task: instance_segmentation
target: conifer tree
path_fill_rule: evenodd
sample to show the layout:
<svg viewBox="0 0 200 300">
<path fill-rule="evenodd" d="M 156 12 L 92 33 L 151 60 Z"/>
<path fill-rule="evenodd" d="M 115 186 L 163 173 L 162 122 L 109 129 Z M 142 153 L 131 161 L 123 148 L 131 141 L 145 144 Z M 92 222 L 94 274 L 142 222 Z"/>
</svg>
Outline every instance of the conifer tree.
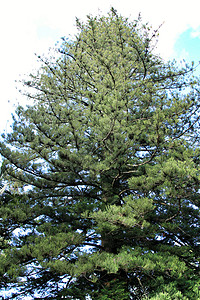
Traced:
<svg viewBox="0 0 200 300">
<path fill-rule="evenodd" d="M 77 20 L 78 35 L 72 39 L 64 38 L 53 55 L 46 58 L 40 57 L 41 67 L 36 74 L 31 74 L 29 79 L 24 81 L 27 98 L 31 103 L 26 107 L 18 107 L 13 121 L 12 132 L 2 136 L 0 147 L 9 188 L 16 192 L 5 201 L 1 195 L 1 226 L 9 226 L 9 247 L 1 247 L 0 266 L 1 286 L 14 287 L 13 298 L 18 299 L 24 295 L 31 295 L 35 299 L 113 299 L 117 300 L 134 299 L 198 299 L 199 287 L 199 185 L 200 181 L 199 166 L 199 81 L 193 77 L 193 66 L 177 67 L 176 62 L 165 62 L 153 51 L 158 33 L 142 23 L 140 19 L 131 22 L 112 9 L 107 16 L 88 17 L 85 24 Z M 1 233 L 1 242 L 6 239 Z M 18 234 L 12 235 L 18 227 Z"/>
</svg>

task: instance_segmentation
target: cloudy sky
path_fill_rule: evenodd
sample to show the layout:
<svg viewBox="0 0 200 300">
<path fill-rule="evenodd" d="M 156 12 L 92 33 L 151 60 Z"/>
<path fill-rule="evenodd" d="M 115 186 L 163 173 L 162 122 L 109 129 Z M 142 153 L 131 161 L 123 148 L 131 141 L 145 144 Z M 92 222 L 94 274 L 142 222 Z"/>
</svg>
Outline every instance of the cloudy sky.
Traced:
<svg viewBox="0 0 200 300">
<path fill-rule="evenodd" d="M 21 101 L 21 97 L 17 90 L 15 81 L 32 71 L 36 66 L 36 58 L 34 53 L 41 54 L 45 53 L 51 45 L 53 47 L 60 37 L 75 33 L 75 16 L 83 20 L 87 14 L 97 15 L 99 11 L 105 14 L 109 11 L 111 6 L 117 9 L 119 13 L 133 20 L 137 18 L 140 11 L 144 22 L 149 22 L 156 29 L 163 23 L 161 28 L 158 46 L 158 50 L 161 56 L 166 59 L 171 59 L 175 58 L 179 60 L 183 58 L 189 61 L 193 60 L 197 62 L 200 60 L 200 21 L 199 12 L 200 4 L 199 0 L 137 0 L 72 0 L 16 0 L 5 0 L 0 2 L 0 37 L 1 41 L 0 48 L 0 99 L 1 103 L 0 116 L 0 131 L 8 130 L 10 117 L 17 103 Z"/>
</svg>

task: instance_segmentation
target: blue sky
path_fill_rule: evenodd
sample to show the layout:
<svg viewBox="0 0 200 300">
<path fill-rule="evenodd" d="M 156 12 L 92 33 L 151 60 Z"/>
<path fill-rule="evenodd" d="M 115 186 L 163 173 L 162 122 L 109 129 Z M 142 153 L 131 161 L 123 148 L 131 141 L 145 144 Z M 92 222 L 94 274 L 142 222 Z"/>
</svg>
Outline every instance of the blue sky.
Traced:
<svg viewBox="0 0 200 300">
<path fill-rule="evenodd" d="M 184 58 L 189 61 L 200 61 L 200 21 L 199 12 L 200 4 L 199 0 L 182 1 L 182 0 L 123 0 L 63 0 L 17 0 L 1 1 L 0 8 L 0 37 L 1 41 L 0 54 L 0 88 L 1 92 L 0 97 L 1 104 L 0 115 L 0 131 L 8 130 L 11 117 L 11 113 L 15 110 L 15 106 L 19 103 L 24 103 L 25 99 L 17 92 L 15 80 L 23 78 L 25 74 L 29 74 L 33 69 L 37 69 L 37 63 L 34 53 L 42 54 L 47 52 L 48 48 L 52 46 L 63 36 L 67 36 L 75 33 L 75 16 L 83 20 L 87 14 L 97 14 L 100 10 L 104 15 L 109 11 L 111 6 L 115 7 L 121 14 L 132 19 L 136 19 L 140 11 L 144 22 L 149 22 L 156 30 L 160 24 L 164 23 L 160 30 L 160 36 L 157 50 L 164 59 L 180 59 Z"/>
<path fill-rule="evenodd" d="M 200 27 L 195 30 L 191 28 L 189 28 L 179 35 L 174 45 L 174 53 L 177 59 L 181 59 L 183 58 L 187 61 L 194 61 L 195 63 L 195 65 L 199 63 L 200 59 Z"/>
</svg>

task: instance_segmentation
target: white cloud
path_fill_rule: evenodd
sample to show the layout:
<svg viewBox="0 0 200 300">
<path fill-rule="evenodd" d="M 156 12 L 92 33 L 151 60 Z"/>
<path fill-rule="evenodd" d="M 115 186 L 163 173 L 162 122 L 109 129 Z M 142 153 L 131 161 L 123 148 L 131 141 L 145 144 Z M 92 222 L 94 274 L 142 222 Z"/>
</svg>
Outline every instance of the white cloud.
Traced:
<svg viewBox="0 0 200 300">
<path fill-rule="evenodd" d="M 197 38 L 196 37 L 200 38 L 200 30 L 198 29 L 199 30 L 194 30 L 191 34 L 192 39 L 193 38 Z"/>
<path fill-rule="evenodd" d="M 92 0 L 76 0 L 72 1 L 64 0 L 37 0 L 33 1 L 21 0 L 9 0 L 1 2 L 0 7 L 1 14 L 0 23 L 0 37 L 1 41 L 0 54 L 0 65 L 1 105 L 0 116 L 1 120 L 0 124 L 0 128 L 5 128 L 6 120 L 10 118 L 10 113 L 13 109 L 12 105 L 20 98 L 15 89 L 15 79 L 19 79 L 19 74 L 29 73 L 35 65 L 36 61 L 34 53 L 43 53 L 51 46 L 62 36 L 75 33 L 75 17 L 84 19 L 87 14 L 97 14 L 99 10 L 104 14 L 108 12 L 111 6 L 115 6 L 119 13 L 132 19 L 136 19 L 140 11 L 144 22 L 149 22 L 156 29 L 165 21 L 160 30 L 160 36 L 158 45 L 158 49 L 162 57 L 167 58 L 173 55 L 173 46 L 178 36 L 185 30 L 190 27 L 197 29 L 200 24 L 199 11 L 199 0 L 181 1 L 183 0 L 150 0 L 142 0 L 138 1 L 130 0 Z"/>
</svg>

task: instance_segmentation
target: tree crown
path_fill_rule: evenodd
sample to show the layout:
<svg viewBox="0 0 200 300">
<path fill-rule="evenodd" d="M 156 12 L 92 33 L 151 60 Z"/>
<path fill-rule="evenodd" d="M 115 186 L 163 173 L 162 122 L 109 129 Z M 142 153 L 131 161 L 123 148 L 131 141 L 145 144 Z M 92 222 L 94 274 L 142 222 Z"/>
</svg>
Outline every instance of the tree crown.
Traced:
<svg viewBox="0 0 200 300">
<path fill-rule="evenodd" d="M 198 143 L 199 97 L 198 80 L 192 77 L 193 66 L 178 68 L 174 62 L 165 62 L 154 53 L 154 40 L 157 33 L 147 25 L 141 25 L 140 19 L 132 23 L 112 9 L 107 16 L 95 17 L 89 16 L 86 24 L 77 20 L 78 34 L 73 40 L 63 39 L 54 56 L 47 58 L 40 57 L 42 64 L 37 74 L 32 74 L 29 79 L 24 81 L 27 96 L 31 101 L 31 105 L 17 109 L 12 132 L 3 137 L 0 147 L 1 154 L 5 157 L 6 178 L 13 188 L 14 194 L 7 198 L 0 198 L 3 204 L 9 213 L 2 219 L 7 237 L 11 238 L 14 229 L 19 228 L 23 229 L 23 233 L 3 251 L 0 260 L 3 266 L 0 272 L 2 279 L 6 276 L 6 284 L 14 282 L 18 288 L 20 275 L 26 278 L 22 291 L 34 294 L 37 289 L 44 295 L 51 293 L 53 298 L 64 296 L 85 299 L 87 295 L 95 299 L 109 299 L 111 294 L 120 299 L 141 299 L 149 295 L 150 299 L 157 297 L 171 297 L 175 295 L 189 299 L 197 295 L 199 258 L 198 254 L 199 198 L 199 152 Z M 11 226 L 7 220 L 12 219 Z M 11 213 L 11 206 L 15 214 Z"/>
</svg>

